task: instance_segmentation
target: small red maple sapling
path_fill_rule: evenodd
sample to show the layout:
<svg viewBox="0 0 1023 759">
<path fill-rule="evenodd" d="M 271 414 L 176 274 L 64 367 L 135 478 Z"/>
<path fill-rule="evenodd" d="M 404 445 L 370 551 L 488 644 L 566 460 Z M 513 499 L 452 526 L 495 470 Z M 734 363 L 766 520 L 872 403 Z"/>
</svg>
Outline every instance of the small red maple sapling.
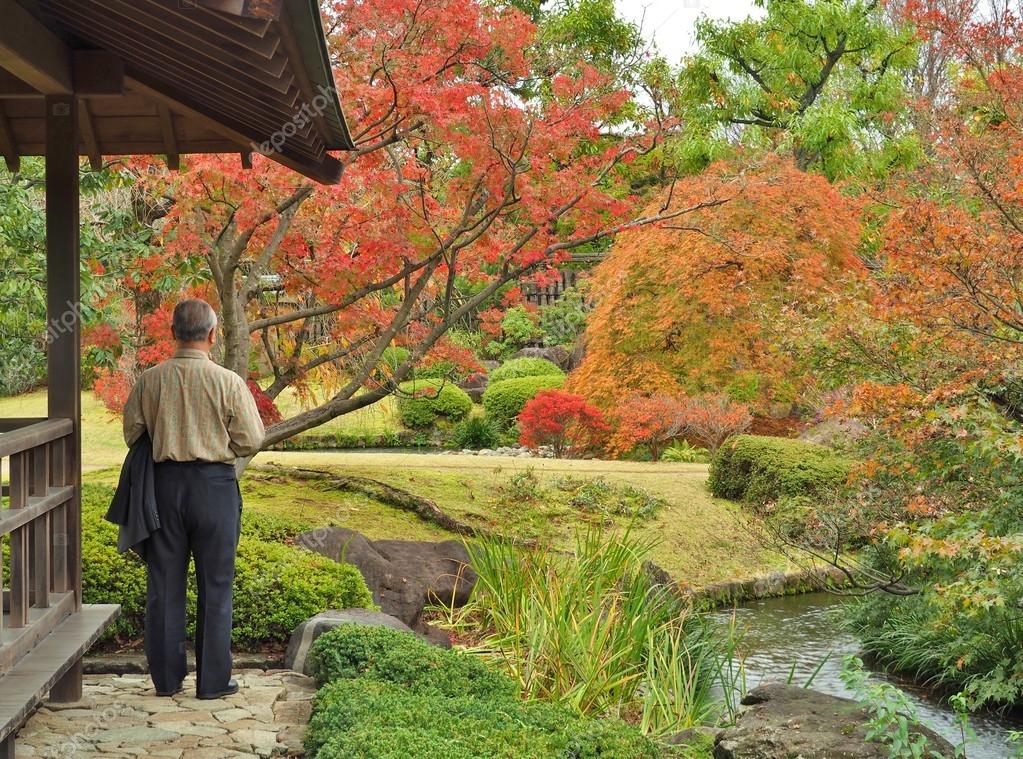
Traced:
<svg viewBox="0 0 1023 759">
<path fill-rule="evenodd" d="M 520 444 L 534 449 L 543 445 L 552 446 L 555 457 L 560 458 L 569 452 L 581 452 L 599 448 L 610 428 L 601 411 L 589 403 L 581 396 L 559 390 L 546 390 L 539 393 L 525 405 L 518 418 L 520 430 Z"/>
</svg>

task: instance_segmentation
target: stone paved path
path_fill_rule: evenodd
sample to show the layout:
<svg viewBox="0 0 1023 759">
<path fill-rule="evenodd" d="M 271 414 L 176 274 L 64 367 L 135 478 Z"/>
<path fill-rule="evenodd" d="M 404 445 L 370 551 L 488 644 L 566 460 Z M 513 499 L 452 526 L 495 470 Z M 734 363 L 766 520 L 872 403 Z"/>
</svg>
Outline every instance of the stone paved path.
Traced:
<svg viewBox="0 0 1023 759">
<path fill-rule="evenodd" d="M 136 759 L 140 757 L 167 757 L 173 759 L 224 759 L 235 757 L 302 756 L 301 742 L 309 719 L 315 685 L 311 678 L 286 670 L 249 670 L 233 671 L 241 687 L 238 694 L 215 700 L 199 700 L 194 697 L 194 674 L 187 677 L 183 692 L 171 698 L 156 697 L 147 675 L 85 675 L 82 701 L 66 704 L 46 704 L 33 714 L 17 736 L 15 759 L 81 757 L 92 759 Z"/>
</svg>

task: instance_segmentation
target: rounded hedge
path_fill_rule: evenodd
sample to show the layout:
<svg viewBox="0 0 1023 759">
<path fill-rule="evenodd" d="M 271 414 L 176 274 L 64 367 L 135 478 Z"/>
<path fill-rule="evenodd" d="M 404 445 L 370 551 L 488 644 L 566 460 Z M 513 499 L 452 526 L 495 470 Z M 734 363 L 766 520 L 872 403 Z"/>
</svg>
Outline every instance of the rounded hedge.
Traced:
<svg viewBox="0 0 1023 759">
<path fill-rule="evenodd" d="M 467 416 L 473 408 L 472 400 L 465 391 L 448 381 L 441 379 L 420 379 L 401 384 L 398 405 L 400 419 L 405 426 L 411 428 L 425 428 L 433 426 L 441 419 L 455 423 Z"/>
<path fill-rule="evenodd" d="M 511 379 L 534 376 L 564 376 L 564 372 L 554 363 L 546 359 L 534 357 L 522 357 L 508 360 L 489 374 L 489 382 L 493 384 Z"/>
<path fill-rule="evenodd" d="M 653 743 L 617 719 L 596 720 L 584 718 L 566 708 L 548 703 L 519 701 L 513 681 L 472 654 L 435 648 L 408 633 L 377 627 L 342 625 L 323 634 L 311 647 L 309 661 L 319 682 L 327 683 L 318 691 L 305 740 L 305 749 L 318 759 L 352 759 L 371 756 L 377 759 L 488 759 L 497 758 L 546 759 L 557 756 L 602 759 L 652 759 L 658 755 Z"/>
<path fill-rule="evenodd" d="M 372 597 L 356 567 L 334 561 L 306 549 L 273 542 L 260 537 L 292 536 L 306 526 L 281 518 L 246 517 L 243 511 L 243 533 L 239 543 L 234 586 L 234 624 L 231 643 L 245 649 L 286 643 L 293 629 L 308 617 L 332 608 L 373 607 Z M 119 554 L 117 550 L 117 527 L 103 519 L 113 493 L 110 487 L 86 484 L 83 488 L 82 520 L 83 524 L 82 555 L 83 602 L 88 603 L 120 603 L 121 615 L 105 633 L 105 639 L 134 640 L 143 635 L 146 591 L 146 565 L 132 553 Z M 190 636 L 194 634 L 196 594 L 194 567 L 189 565 L 187 604 Z M 254 535 L 249 534 L 248 525 L 253 525 Z"/>
<path fill-rule="evenodd" d="M 718 449 L 711 462 L 709 482 L 710 490 L 715 496 L 761 504 L 785 498 L 817 498 L 837 489 L 846 482 L 853 463 L 827 447 L 796 440 L 765 436 L 739 435 L 729 439 Z"/>
<path fill-rule="evenodd" d="M 502 424 L 507 426 L 513 423 L 527 402 L 542 390 L 561 388 L 566 378 L 562 375 L 534 376 L 511 379 L 489 384 L 483 395 L 482 402 L 487 414 Z"/>
</svg>

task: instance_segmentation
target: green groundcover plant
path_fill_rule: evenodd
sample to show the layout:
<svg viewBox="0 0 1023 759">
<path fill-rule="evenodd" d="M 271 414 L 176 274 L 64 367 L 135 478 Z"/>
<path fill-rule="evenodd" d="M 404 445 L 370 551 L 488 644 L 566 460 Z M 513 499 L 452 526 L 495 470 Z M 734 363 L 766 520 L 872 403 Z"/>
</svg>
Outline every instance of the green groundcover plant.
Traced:
<svg viewBox="0 0 1023 759">
<path fill-rule="evenodd" d="M 639 759 L 660 757 L 658 746 L 618 719 L 591 719 L 551 703 L 521 701 L 514 681 L 469 653 L 436 649 L 409 634 L 383 628 L 343 625 L 320 636 L 310 651 L 310 662 L 320 687 L 304 745 L 315 759 L 354 759 L 362 756 L 377 759 L 493 759 L 549 759 L 554 758 Z"/>
<path fill-rule="evenodd" d="M 251 649 L 282 645 L 300 622 L 324 610 L 333 608 L 372 607 L 372 597 L 360 573 L 352 565 L 336 562 L 306 549 L 279 542 L 293 538 L 311 525 L 278 517 L 250 514 L 243 511 L 243 521 L 234 586 L 234 626 L 231 639 L 235 646 Z M 82 545 L 83 597 L 86 603 L 121 603 L 121 615 L 105 634 L 105 638 L 126 642 L 138 639 L 143 633 L 146 585 L 146 566 L 132 553 L 122 555 L 117 552 L 117 527 L 102 519 L 112 496 L 111 487 L 87 484 L 83 488 L 83 541 Z M 188 594 L 189 636 L 193 635 L 196 597 L 194 571 L 190 566 Z"/>
</svg>

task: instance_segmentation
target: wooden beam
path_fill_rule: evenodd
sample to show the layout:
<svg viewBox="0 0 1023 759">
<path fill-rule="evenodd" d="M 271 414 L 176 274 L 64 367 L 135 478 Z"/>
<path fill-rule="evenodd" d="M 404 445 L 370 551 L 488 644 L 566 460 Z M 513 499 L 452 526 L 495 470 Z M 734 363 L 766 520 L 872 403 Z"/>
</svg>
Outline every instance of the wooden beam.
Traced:
<svg viewBox="0 0 1023 759">
<path fill-rule="evenodd" d="M 141 74 L 130 71 L 126 74 L 126 84 L 133 90 L 158 103 L 162 103 L 176 112 L 194 119 L 213 131 L 217 132 L 238 145 L 239 150 L 255 150 L 265 138 L 254 134 L 245 134 L 245 127 L 228 118 L 210 116 L 186 104 L 187 94 L 176 92 L 166 85 L 161 87 L 151 86 L 140 79 Z M 321 183 L 334 184 L 339 181 L 342 170 L 341 162 L 326 153 L 320 161 L 303 160 L 278 152 L 269 156 L 275 161 Z"/>
<path fill-rule="evenodd" d="M 77 99 L 72 96 L 47 96 L 46 101 L 46 184 L 48 361 L 48 416 L 52 419 L 70 420 L 72 425 L 64 450 L 65 485 L 74 486 L 74 497 L 67 505 L 66 520 L 69 586 L 75 594 L 75 611 L 81 609 L 81 430 L 80 271 L 79 216 L 79 176 Z"/>
<path fill-rule="evenodd" d="M 73 63 L 74 93 L 80 97 L 118 97 L 124 95 L 124 65 L 120 56 L 101 50 L 73 51 Z"/>
<path fill-rule="evenodd" d="M 105 51 L 72 51 L 73 84 L 75 93 L 81 97 L 118 97 L 124 94 L 123 62 L 119 56 Z M 36 89 L 6 70 L 0 69 L 0 99 L 31 99 L 44 97 L 44 93 Z"/>
<path fill-rule="evenodd" d="M 157 104 L 162 133 L 166 151 L 167 164 L 168 168 L 175 171 L 180 169 L 180 153 L 174 128 L 173 121 L 173 116 L 166 104 L 161 102 Z"/>
<path fill-rule="evenodd" d="M 241 17 L 270 20 L 276 20 L 281 12 L 282 0 L 194 0 L 195 5 L 227 14 Z"/>
<path fill-rule="evenodd" d="M 15 0 L 0 0 L 0 15 L 3 19 L 0 29 L 0 66 L 38 91 L 45 94 L 71 94 L 74 81 L 71 50 L 55 35 Z"/>
<path fill-rule="evenodd" d="M 100 171 L 103 167 L 102 155 L 89 107 L 87 100 L 81 99 L 79 105 L 80 128 L 83 140 L 90 163 L 92 171 Z"/>
<path fill-rule="evenodd" d="M 17 173 L 20 169 L 20 156 L 17 143 L 9 122 L 3 107 L 2 101 L 0 101 L 0 151 L 3 155 L 8 169 L 11 173 Z"/>
<path fill-rule="evenodd" d="M 30 99 L 42 97 L 42 94 L 17 77 L 3 69 L 0 69 L 0 99 Z"/>
</svg>

